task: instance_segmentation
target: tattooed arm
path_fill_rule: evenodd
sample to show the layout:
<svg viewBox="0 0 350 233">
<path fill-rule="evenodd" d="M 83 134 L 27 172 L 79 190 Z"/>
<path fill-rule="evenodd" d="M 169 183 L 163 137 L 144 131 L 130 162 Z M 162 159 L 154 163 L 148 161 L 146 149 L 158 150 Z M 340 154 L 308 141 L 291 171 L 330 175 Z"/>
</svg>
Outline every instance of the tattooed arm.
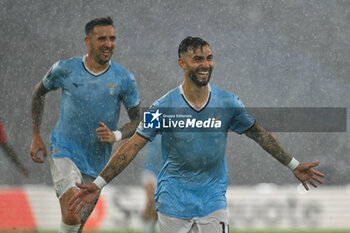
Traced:
<svg viewBox="0 0 350 233">
<path fill-rule="evenodd" d="M 113 155 L 105 167 L 100 174 L 101 177 L 108 183 L 116 176 L 122 172 L 127 166 L 135 157 L 137 154 L 144 146 L 148 141 L 143 137 L 139 136 L 136 132 L 133 137 L 132 137 L 117 150 Z"/>
<path fill-rule="evenodd" d="M 108 183 L 125 169 L 130 162 L 134 159 L 137 154 L 144 146 L 148 142 L 145 138 L 140 136 L 136 133 L 115 152 L 103 170 L 100 175 L 106 183 Z M 85 211 L 87 211 L 89 207 L 95 200 L 98 196 L 99 192 L 101 191 L 98 186 L 94 183 L 86 184 L 81 184 L 77 183 L 76 185 L 82 190 L 75 194 L 69 202 L 70 207 L 70 211 L 77 213 L 82 209 L 82 207 L 86 206 Z"/>
<path fill-rule="evenodd" d="M 39 82 L 36 86 L 32 95 L 31 112 L 32 117 L 33 133 L 32 140 L 30 148 L 30 153 L 33 161 L 40 163 L 44 163 L 42 159 L 38 157 L 38 153 L 40 150 L 45 158 L 47 154 L 45 146 L 41 138 L 40 133 L 40 126 L 44 109 L 44 103 L 45 99 L 44 97 L 48 90 L 43 86 L 42 82 Z"/>
<path fill-rule="evenodd" d="M 257 142 L 262 148 L 279 161 L 286 166 L 292 161 L 293 157 L 290 153 L 287 152 L 277 140 L 275 136 L 270 132 L 262 127 L 257 121 L 252 127 L 245 132 L 247 136 Z M 306 183 L 307 180 L 312 186 L 317 187 L 317 185 L 314 180 L 321 184 L 324 182 L 318 177 L 324 177 L 324 174 L 312 168 L 318 166 L 319 161 L 317 161 L 313 163 L 300 163 L 293 171 L 293 172 L 297 179 L 301 181 L 306 190 L 309 190 L 308 186 Z"/>
<path fill-rule="evenodd" d="M 121 127 L 120 130 L 122 134 L 122 139 L 128 138 L 132 136 L 134 133 L 141 119 L 141 113 L 140 104 L 136 106 L 127 110 L 130 121 Z"/>
<path fill-rule="evenodd" d="M 292 160 L 293 156 L 287 152 L 277 140 L 275 136 L 270 132 L 262 127 L 259 123 L 256 122 L 253 126 L 244 133 L 250 138 L 257 142 L 262 148 L 279 161 L 284 165 L 288 165 L 291 160 Z"/>
</svg>

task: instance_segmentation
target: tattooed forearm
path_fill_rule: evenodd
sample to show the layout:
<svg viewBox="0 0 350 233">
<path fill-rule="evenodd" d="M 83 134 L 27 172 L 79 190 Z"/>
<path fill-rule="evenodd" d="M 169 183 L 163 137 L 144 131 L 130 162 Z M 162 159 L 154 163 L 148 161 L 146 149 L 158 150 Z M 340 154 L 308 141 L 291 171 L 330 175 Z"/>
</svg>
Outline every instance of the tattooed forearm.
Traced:
<svg viewBox="0 0 350 233">
<path fill-rule="evenodd" d="M 107 183 L 109 182 L 123 170 L 128 164 L 127 160 L 127 156 L 124 154 L 115 154 L 117 155 L 113 156 L 109 163 L 112 166 L 108 166 L 102 171 L 101 175 L 103 176 Z"/>
<path fill-rule="evenodd" d="M 277 140 L 273 134 L 265 129 L 259 124 L 256 122 L 254 126 L 246 132 L 246 135 L 250 138 L 254 140 L 266 151 L 283 164 L 286 165 L 290 162 L 293 157 L 292 155 L 287 152 Z"/>
<path fill-rule="evenodd" d="M 138 105 L 133 108 L 126 110 L 128 111 L 128 115 L 130 119 L 130 122 L 125 124 L 125 125 L 118 130 L 120 130 L 122 134 L 122 139 L 131 137 L 134 133 L 141 119 L 141 114 L 140 105 Z"/>
<path fill-rule="evenodd" d="M 32 118 L 33 132 L 35 133 L 39 133 L 40 130 L 39 130 L 41 122 L 44 109 L 45 96 L 44 98 L 44 96 L 47 91 L 46 90 L 43 86 L 42 83 L 39 83 L 35 88 L 35 89 L 32 96 L 31 111 Z"/>
<path fill-rule="evenodd" d="M 141 150 L 145 144 L 146 144 L 147 140 L 137 135 L 135 135 L 119 148 L 117 152 L 115 152 L 106 166 L 100 174 L 105 180 L 108 183 L 116 176 L 121 173 L 136 156 L 139 150 Z"/>
</svg>

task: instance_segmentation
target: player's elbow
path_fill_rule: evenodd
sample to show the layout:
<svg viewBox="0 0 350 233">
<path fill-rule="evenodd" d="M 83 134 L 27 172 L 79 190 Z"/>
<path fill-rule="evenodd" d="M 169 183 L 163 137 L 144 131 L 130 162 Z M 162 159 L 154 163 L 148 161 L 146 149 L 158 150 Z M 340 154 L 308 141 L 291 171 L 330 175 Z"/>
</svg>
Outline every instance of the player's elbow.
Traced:
<svg viewBox="0 0 350 233">
<path fill-rule="evenodd" d="M 42 82 L 39 82 L 35 87 L 32 94 L 32 101 L 34 101 L 41 100 L 45 95 L 48 91 L 44 86 Z"/>
</svg>

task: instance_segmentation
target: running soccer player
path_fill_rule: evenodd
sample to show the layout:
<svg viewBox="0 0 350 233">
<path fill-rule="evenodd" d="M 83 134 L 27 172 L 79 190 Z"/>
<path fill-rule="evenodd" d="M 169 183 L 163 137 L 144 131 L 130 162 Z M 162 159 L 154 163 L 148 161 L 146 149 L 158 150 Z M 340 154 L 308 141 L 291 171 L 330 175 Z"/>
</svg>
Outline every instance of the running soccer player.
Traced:
<svg viewBox="0 0 350 233">
<path fill-rule="evenodd" d="M 51 154 L 49 158 L 51 174 L 61 208 L 62 218 L 59 233 L 81 232 L 86 221 L 93 209 L 97 201 L 97 196 L 92 206 L 83 214 L 75 214 L 69 211 L 68 201 L 78 190 L 74 183 L 79 182 L 88 182 L 98 176 L 110 158 L 112 145 L 116 141 L 129 137 L 134 133 L 140 119 L 139 97 L 136 80 L 131 73 L 121 66 L 111 60 L 115 45 L 116 38 L 112 19 L 109 17 L 93 19 L 85 25 L 85 42 L 88 51 L 87 55 L 56 62 L 49 71 L 36 86 L 32 98 L 33 136 L 30 151 L 33 162 L 43 163 L 43 159 L 37 155 L 40 150 L 45 158 L 47 151 L 41 138 L 39 129 L 42 117 L 44 105 L 44 97 L 47 92 L 61 88 L 62 92 L 61 101 L 61 110 L 58 122 L 51 134 L 50 140 Z M 122 102 L 126 108 L 131 121 L 119 129 L 117 127 Z"/>
<path fill-rule="evenodd" d="M 28 177 L 29 172 L 28 171 L 25 167 L 19 160 L 17 155 L 12 147 L 7 141 L 5 132 L 2 121 L 0 119 L 0 147 L 16 166 L 23 174 L 26 177 Z"/>
<path fill-rule="evenodd" d="M 156 229 L 157 215 L 154 196 L 157 182 L 157 176 L 160 170 L 161 166 L 161 136 L 157 135 L 154 140 L 146 145 L 145 157 L 142 169 L 141 178 L 141 182 L 144 188 L 146 195 L 146 205 L 142 216 L 143 218 L 143 226 L 142 233 L 155 233 Z"/>
<path fill-rule="evenodd" d="M 164 233 L 193 232 L 210 233 L 229 232 L 225 195 L 228 184 L 225 150 L 228 130 L 243 134 L 254 140 L 265 150 L 284 165 L 290 168 L 295 176 L 308 191 L 308 183 L 317 188 L 317 183 L 324 183 L 319 177 L 325 177 L 322 173 L 314 169 L 319 163 L 319 161 L 312 163 L 300 163 L 282 147 L 273 134 L 265 129 L 248 114 L 238 97 L 219 88 L 209 84 L 214 64 L 214 58 L 209 44 L 203 39 L 196 37 L 187 37 L 180 44 L 178 51 L 179 58 L 178 63 L 184 72 L 184 80 L 182 84 L 155 102 L 151 108 L 153 123 L 161 114 L 160 109 L 181 109 L 190 116 L 188 125 L 194 125 L 198 128 L 193 130 L 181 128 L 157 127 L 140 124 L 136 132 L 112 157 L 104 169 L 92 184 L 76 184 L 81 190 L 70 201 L 70 210 L 79 211 L 84 206 L 88 207 L 99 194 L 102 188 L 123 170 L 132 160 L 147 141 L 152 140 L 158 134 L 162 134 L 162 167 L 158 176 L 157 187 L 155 195 L 160 231 Z M 209 130 L 205 129 L 205 125 L 215 126 Z M 177 122 L 177 125 L 184 126 L 184 122 Z"/>
</svg>

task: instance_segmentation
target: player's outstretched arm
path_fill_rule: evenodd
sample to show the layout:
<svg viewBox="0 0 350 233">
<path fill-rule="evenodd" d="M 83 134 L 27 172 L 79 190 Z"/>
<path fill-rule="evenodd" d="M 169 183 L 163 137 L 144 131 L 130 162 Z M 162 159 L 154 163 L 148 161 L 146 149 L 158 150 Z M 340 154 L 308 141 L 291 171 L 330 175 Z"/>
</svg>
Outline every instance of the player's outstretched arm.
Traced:
<svg viewBox="0 0 350 233">
<path fill-rule="evenodd" d="M 290 161 L 292 160 L 293 156 L 287 152 L 277 140 L 275 136 L 270 132 L 262 127 L 258 122 L 255 122 L 255 123 L 251 128 L 246 131 L 245 130 L 246 137 L 247 136 L 257 142 L 262 148 L 279 161 L 283 164 L 287 166 Z"/>
<path fill-rule="evenodd" d="M 262 127 L 259 123 L 255 122 L 253 126 L 245 132 L 247 136 L 257 142 L 262 148 L 279 161 L 286 166 L 290 167 L 293 171 L 294 175 L 301 181 L 307 191 L 309 189 L 306 183 L 307 180 L 312 186 L 317 187 L 315 181 L 322 184 L 324 182 L 316 176 L 323 177 L 325 176 L 321 173 L 312 168 L 319 164 L 319 161 L 312 163 L 308 163 L 296 164 L 296 166 L 290 166 L 293 160 L 296 161 L 291 154 L 287 152 L 277 140 L 275 136 L 270 132 Z"/>
<path fill-rule="evenodd" d="M 47 154 L 45 146 L 41 138 L 40 133 L 40 126 L 44 109 L 44 102 L 45 98 L 44 97 L 48 90 L 43 86 L 42 82 L 39 82 L 36 86 L 32 95 L 31 112 L 32 117 L 33 133 L 32 140 L 30 148 L 30 152 L 32 160 L 39 163 L 43 163 L 42 159 L 38 157 L 38 153 L 40 150 L 45 158 Z"/>
<path fill-rule="evenodd" d="M 87 184 L 76 184 L 81 190 L 76 194 L 72 198 L 69 202 L 70 207 L 70 211 L 77 213 L 86 205 L 85 211 L 87 211 L 92 202 L 96 199 L 100 191 L 100 189 L 97 184 L 97 180 L 102 178 L 103 182 L 109 183 L 114 177 L 121 173 L 134 158 L 147 142 L 147 140 L 135 133 L 133 137 L 132 137 L 117 150 L 113 155 L 103 170 L 98 178 L 93 183 Z"/>
</svg>

